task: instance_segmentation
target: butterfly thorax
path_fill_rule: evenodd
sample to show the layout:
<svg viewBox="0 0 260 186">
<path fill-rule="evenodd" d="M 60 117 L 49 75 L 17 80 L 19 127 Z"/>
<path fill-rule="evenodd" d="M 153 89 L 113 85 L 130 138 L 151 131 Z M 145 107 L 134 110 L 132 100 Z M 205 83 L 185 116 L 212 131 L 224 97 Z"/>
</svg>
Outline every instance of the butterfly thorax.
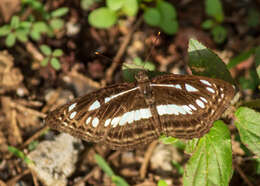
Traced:
<svg viewBox="0 0 260 186">
<path fill-rule="evenodd" d="M 138 88 L 139 86 L 139 90 L 145 101 L 146 105 L 146 108 L 149 107 L 153 117 L 152 118 L 153 122 L 155 125 L 155 130 L 158 136 L 160 136 L 161 124 L 160 119 L 158 113 L 156 109 L 155 96 L 152 87 L 150 86 L 151 82 L 146 72 L 147 71 L 139 71 L 137 75 L 135 76 L 137 83 Z"/>
</svg>

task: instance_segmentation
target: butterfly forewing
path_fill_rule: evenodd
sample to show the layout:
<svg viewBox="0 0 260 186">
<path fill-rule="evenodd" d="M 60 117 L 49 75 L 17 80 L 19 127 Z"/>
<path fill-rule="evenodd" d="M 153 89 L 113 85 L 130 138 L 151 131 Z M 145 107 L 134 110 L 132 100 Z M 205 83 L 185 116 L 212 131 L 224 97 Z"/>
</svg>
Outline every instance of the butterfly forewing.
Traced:
<svg viewBox="0 0 260 186">
<path fill-rule="evenodd" d="M 125 83 L 112 85 L 76 99 L 50 113 L 45 121 L 50 127 L 83 139 L 87 141 L 103 143 L 114 149 L 134 149 L 149 143 L 157 138 L 162 134 L 186 139 L 190 139 L 196 137 L 200 137 L 207 133 L 212 125 L 213 121 L 219 117 L 227 106 L 234 94 L 234 89 L 230 84 L 220 80 L 197 76 L 179 75 L 167 75 L 159 76 L 149 81 L 147 76 L 141 72 L 136 83 Z"/>
</svg>

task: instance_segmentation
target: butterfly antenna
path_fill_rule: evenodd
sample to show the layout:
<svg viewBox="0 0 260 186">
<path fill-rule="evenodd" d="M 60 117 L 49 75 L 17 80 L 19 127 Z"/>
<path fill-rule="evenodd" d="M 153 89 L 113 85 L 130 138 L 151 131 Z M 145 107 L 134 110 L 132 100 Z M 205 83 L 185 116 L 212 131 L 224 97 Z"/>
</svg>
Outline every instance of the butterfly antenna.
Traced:
<svg viewBox="0 0 260 186">
<path fill-rule="evenodd" d="M 146 62 L 150 57 L 152 52 L 155 47 L 155 45 L 158 40 L 161 33 L 162 32 L 158 32 L 156 37 L 152 43 L 152 45 L 148 54 L 145 59 Z"/>
</svg>

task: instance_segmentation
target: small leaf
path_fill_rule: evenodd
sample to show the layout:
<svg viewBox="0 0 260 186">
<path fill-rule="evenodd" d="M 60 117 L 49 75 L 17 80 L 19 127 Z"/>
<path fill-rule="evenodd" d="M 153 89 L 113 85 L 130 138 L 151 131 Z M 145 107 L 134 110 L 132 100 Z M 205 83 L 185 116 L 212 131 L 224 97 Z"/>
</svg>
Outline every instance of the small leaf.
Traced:
<svg viewBox="0 0 260 186">
<path fill-rule="evenodd" d="M 57 9 L 51 12 L 51 16 L 54 17 L 60 17 L 67 14 L 69 10 L 67 7 L 63 7 L 58 9 Z"/>
<path fill-rule="evenodd" d="M 24 42 L 28 41 L 28 36 L 27 38 L 28 32 L 29 31 L 23 30 L 17 30 L 16 33 L 17 39 L 22 42 Z"/>
<path fill-rule="evenodd" d="M 81 0 L 80 3 L 80 7 L 84 10 L 86 11 L 90 9 L 89 8 L 95 3 L 95 0 Z"/>
<path fill-rule="evenodd" d="M 173 34 L 177 32 L 178 28 L 178 23 L 176 19 L 176 11 L 173 5 L 167 2 L 163 1 L 159 1 L 157 4 L 157 9 L 159 10 L 161 17 L 160 15 L 161 21 L 160 19 L 160 24 L 159 24 L 163 31 L 168 34 Z"/>
<path fill-rule="evenodd" d="M 169 185 L 165 182 L 167 181 L 162 180 L 159 180 L 157 186 L 167 186 Z"/>
<path fill-rule="evenodd" d="M 59 57 L 63 55 L 63 51 L 60 49 L 55 49 L 52 55 L 55 57 Z"/>
<path fill-rule="evenodd" d="M 205 29 L 209 29 L 213 27 L 214 23 L 212 19 L 209 19 L 205 21 L 202 23 L 202 28 Z"/>
<path fill-rule="evenodd" d="M 13 16 L 11 20 L 10 26 L 12 27 L 10 28 L 14 28 L 14 29 L 19 27 L 20 21 L 18 16 Z"/>
<path fill-rule="evenodd" d="M 227 65 L 227 68 L 230 69 L 239 64 L 242 62 L 243 62 L 249 58 L 254 52 L 255 51 L 254 48 L 251 49 L 247 51 L 244 51 L 238 55 L 232 58 Z"/>
<path fill-rule="evenodd" d="M 11 31 L 11 29 L 9 25 L 5 25 L 1 27 L 0 28 L 0 36 L 4 36 L 9 34 Z"/>
<path fill-rule="evenodd" d="M 61 19 L 56 18 L 58 19 L 53 19 L 50 21 L 50 25 L 53 30 L 58 30 L 62 28 L 64 24 L 64 21 Z"/>
<path fill-rule="evenodd" d="M 46 45 L 42 45 L 41 44 L 40 49 L 44 54 L 44 55 L 48 56 L 52 54 L 52 51 L 50 47 Z"/>
<path fill-rule="evenodd" d="M 149 8 L 147 9 L 146 9 L 143 16 L 144 16 L 144 21 L 148 24 L 152 26 L 157 26 L 159 23 L 161 18 L 160 15 L 160 11 L 159 13 L 158 9 L 154 8 Z"/>
<path fill-rule="evenodd" d="M 36 41 L 40 40 L 41 36 L 42 35 L 38 32 L 34 31 L 35 32 L 31 32 L 30 35 L 31 38 Z"/>
<path fill-rule="evenodd" d="M 205 0 L 205 3 L 206 13 L 210 16 L 214 17 L 216 20 L 217 21 L 221 23 L 224 19 L 224 15 L 221 2 L 220 0 Z"/>
<path fill-rule="evenodd" d="M 191 39 L 190 38 L 188 51 L 189 53 L 189 64 L 188 64 L 191 69 L 193 74 L 196 75 L 206 76 L 208 77 L 221 79 L 226 81 L 234 85 L 234 81 L 224 62 L 214 53 L 199 42 L 197 40 Z"/>
<path fill-rule="evenodd" d="M 35 22 L 33 25 L 33 31 L 40 33 L 43 32 L 47 32 L 48 28 L 45 22 Z"/>
<path fill-rule="evenodd" d="M 260 156 L 260 124 L 259 126 L 260 120 L 260 113 L 246 107 L 240 107 L 235 113 L 236 119 L 235 124 L 239 131 L 240 136 L 242 141 L 244 145 L 245 144 L 248 149 L 249 149 L 255 154 L 259 156 Z"/>
<path fill-rule="evenodd" d="M 99 8 L 91 12 L 88 18 L 89 23 L 93 26 L 97 28 L 108 28 L 115 24 L 117 20 L 117 17 L 115 12 L 107 8 Z"/>
<path fill-rule="evenodd" d="M 138 10 L 138 4 L 137 0 L 125 0 L 124 4 L 122 8 L 122 11 L 128 16 L 135 16 L 137 14 Z"/>
<path fill-rule="evenodd" d="M 173 165 L 177 170 L 180 175 L 183 175 L 184 174 L 184 170 L 181 164 L 177 162 L 172 160 L 172 163 Z"/>
<path fill-rule="evenodd" d="M 22 21 L 19 26 L 22 28 L 30 29 L 31 25 L 32 27 L 32 22 L 28 21 Z"/>
<path fill-rule="evenodd" d="M 48 63 L 50 58 L 48 57 L 44 58 L 41 62 L 42 67 L 43 66 L 47 66 Z"/>
<path fill-rule="evenodd" d="M 183 182 L 184 186 L 206 185 L 210 185 L 227 186 L 228 185 L 232 175 L 232 158 L 231 139 L 228 127 L 220 120 L 215 122 L 209 133 L 200 139 L 196 150 L 186 165 L 184 173 Z"/>
<path fill-rule="evenodd" d="M 112 180 L 116 185 L 117 186 L 129 186 L 129 185 L 122 177 L 115 175 L 112 176 Z"/>
<path fill-rule="evenodd" d="M 115 11 L 118 10 L 124 5 L 125 1 L 126 0 L 106 0 L 106 4 L 108 8 Z"/>
<path fill-rule="evenodd" d="M 27 163 L 28 164 L 33 163 L 24 153 L 15 147 L 11 146 L 8 146 L 8 151 L 12 153 L 16 156 L 24 160 L 26 164 Z"/>
<path fill-rule="evenodd" d="M 54 69 L 56 70 L 60 70 L 61 66 L 59 60 L 57 58 L 53 57 L 51 60 L 51 64 Z"/>
<path fill-rule="evenodd" d="M 110 177 L 114 176 L 115 175 L 113 171 L 107 163 L 100 155 L 96 154 L 95 155 L 95 159 L 100 168 Z"/>
<path fill-rule="evenodd" d="M 217 26 L 215 26 L 212 30 L 211 32 L 213 36 L 215 42 L 219 43 L 223 43 L 226 39 L 227 35 L 227 31 L 223 26 L 219 25 Z"/>
<path fill-rule="evenodd" d="M 15 34 L 13 33 L 12 33 L 8 34 L 8 36 L 6 38 L 5 43 L 7 47 L 11 47 L 15 44 L 16 38 Z"/>
</svg>

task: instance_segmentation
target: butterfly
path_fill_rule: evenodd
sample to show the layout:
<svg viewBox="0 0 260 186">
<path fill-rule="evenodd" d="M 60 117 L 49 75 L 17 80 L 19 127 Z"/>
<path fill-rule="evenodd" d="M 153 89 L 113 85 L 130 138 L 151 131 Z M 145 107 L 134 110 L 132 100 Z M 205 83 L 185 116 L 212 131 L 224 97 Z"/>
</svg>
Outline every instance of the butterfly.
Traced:
<svg viewBox="0 0 260 186">
<path fill-rule="evenodd" d="M 77 98 L 49 113 L 46 119 L 46 123 L 53 129 L 71 134 L 71 135 L 90 142 L 100 143 L 106 145 L 111 149 L 128 150 L 143 147 L 162 135 L 171 136 L 178 138 L 185 139 L 200 138 L 209 131 L 214 121 L 220 117 L 229 104 L 234 95 L 235 91 L 234 86 L 223 80 L 210 78 L 201 76 L 169 74 L 160 75 L 150 79 L 145 71 L 141 70 L 137 74 L 135 78 L 137 82 L 131 83 L 120 83 L 105 87 L 84 96 Z"/>
</svg>

